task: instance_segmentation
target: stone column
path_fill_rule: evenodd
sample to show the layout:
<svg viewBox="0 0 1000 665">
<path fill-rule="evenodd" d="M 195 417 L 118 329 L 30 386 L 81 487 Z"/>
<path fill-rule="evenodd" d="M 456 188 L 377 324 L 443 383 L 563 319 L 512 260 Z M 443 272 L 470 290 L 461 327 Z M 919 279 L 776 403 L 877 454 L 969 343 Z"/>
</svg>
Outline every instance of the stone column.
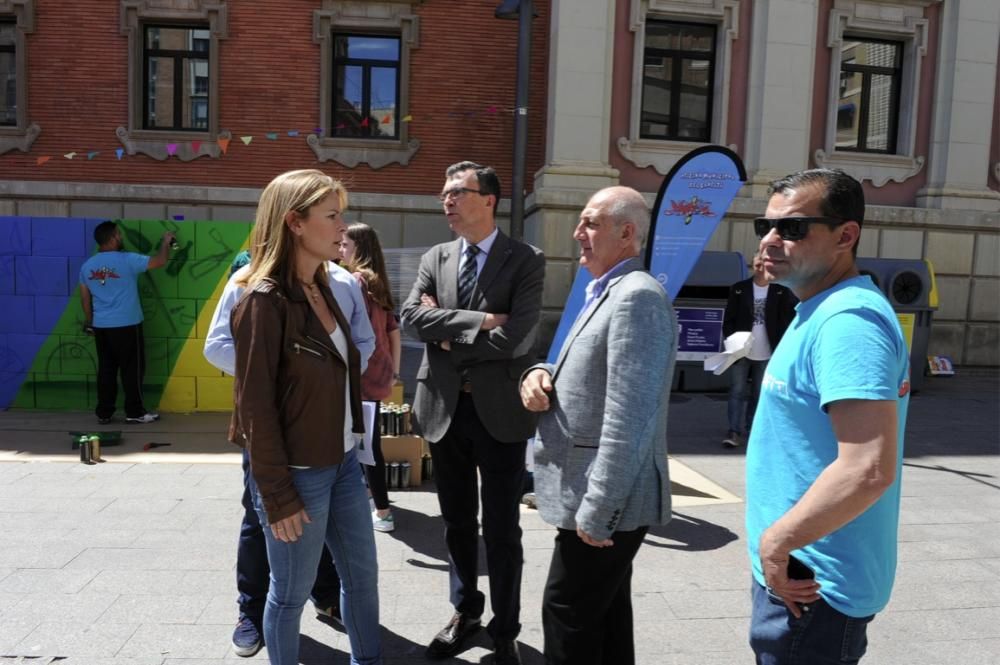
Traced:
<svg viewBox="0 0 1000 665">
<path fill-rule="evenodd" d="M 766 198 L 767 182 L 788 173 L 808 167 L 817 30 L 818 0 L 757 0 L 754 4 L 745 151 L 744 162 L 750 178 L 751 194 L 754 198 Z"/>
<path fill-rule="evenodd" d="M 1000 211 L 1000 193 L 988 188 L 990 144 L 994 114 L 1000 111 L 994 107 L 998 48 L 1000 37 L 1000 3 L 995 0 L 948 0 L 942 4 L 931 144 L 928 166 L 928 185 L 917 193 L 917 206 L 929 208 Z"/>
<path fill-rule="evenodd" d="M 535 174 L 534 192 L 526 204 L 525 240 L 541 248 L 547 257 L 541 349 L 547 348 L 576 271 L 578 250 L 571 236 L 579 214 L 590 195 L 598 189 L 617 184 L 619 172 L 609 164 L 612 70 L 616 1 L 612 0 L 552 0 L 551 12 L 548 105 L 545 165 Z"/>
</svg>

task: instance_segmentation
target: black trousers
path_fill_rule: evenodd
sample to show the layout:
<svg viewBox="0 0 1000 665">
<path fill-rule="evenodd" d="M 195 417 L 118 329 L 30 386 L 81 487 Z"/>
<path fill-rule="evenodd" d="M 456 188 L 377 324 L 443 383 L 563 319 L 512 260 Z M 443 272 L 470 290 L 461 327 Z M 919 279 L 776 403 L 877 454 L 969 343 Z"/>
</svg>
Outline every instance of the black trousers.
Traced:
<svg viewBox="0 0 1000 665">
<path fill-rule="evenodd" d="M 611 535 L 614 546 L 599 548 L 586 545 L 573 530 L 558 529 L 543 601 L 542 615 L 544 638 L 544 653 L 547 665 L 635 665 L 631 592 L 632 562 L 649 528 L 642 527 L 632 531 L 616 531 Z"/>
<path fill-rule="evenodd" d="M 95 410 L 97 417 L 102 419 L 109 418 L 114 414 L 116 407 L 118 378 L 120 373 L 121 381 L 125 396 L 125 417 L 140 417 L 146 413 L 142 395 L 142 386 L 145 370 L 145 359 L 143 329 L 141 324 L 119 327 L 94 329 L 98 365 L 97 372 L 97 406 Z"/>
<path fill-rule="evenodd" d="M 523 562 L 519 504 L 524 476 L 526 442 L 500 442 L 493 438 L 482 424 L 475 410 L 471 394 L 462 393 L 449 429 L 443 439 L 430 445 L 440 507 L 445 524 L 445 535 L 450 567 L 450 600 L 456 610 L 471 616 L 480 616 L 484 611 L 485 595 L 477 589 L 478 539 L 478 511 L 481 497 L 483 529 L 493 617 L 486 628 L 493 639 L 513 640 L 519 633 L 520 591 Z M 477 490 L 477 469 L 482 484 Z"/>
<path fill-rule="evenodd" d="M 390 508 L 386 479 L 386 467 L 383 453 L 381 449 L 381 429 L 377 416 L 381 402 L 376 401 L 375 404 L 376 420 L 372 435 L 372 449 L 375 466 L 362 465 L 376 510 L 384 510 Z"/>
</svg>

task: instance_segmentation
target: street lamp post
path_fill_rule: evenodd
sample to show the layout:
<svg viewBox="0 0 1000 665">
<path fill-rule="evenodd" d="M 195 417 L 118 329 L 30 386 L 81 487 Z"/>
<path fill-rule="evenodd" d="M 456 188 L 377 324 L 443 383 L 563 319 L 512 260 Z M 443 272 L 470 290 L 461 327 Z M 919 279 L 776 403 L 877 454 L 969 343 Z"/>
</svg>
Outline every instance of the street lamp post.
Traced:
<svg viewBox="0 0 1000 665">
<path fill-rule="evenodd" d="M 519 25 L 518 29 L 514 140 L 513 172 L 512 179 L 510 223 L 510 237 L 519 240 L 523 239 L 524 224 L 525 170 L 526 166 L 528 102 L 530 70 L 531 19 L 535 16 L 532 0 L 504 0 L 495 11 L 495 17 L 503 19 L 518 19 Z"/>
</svg>

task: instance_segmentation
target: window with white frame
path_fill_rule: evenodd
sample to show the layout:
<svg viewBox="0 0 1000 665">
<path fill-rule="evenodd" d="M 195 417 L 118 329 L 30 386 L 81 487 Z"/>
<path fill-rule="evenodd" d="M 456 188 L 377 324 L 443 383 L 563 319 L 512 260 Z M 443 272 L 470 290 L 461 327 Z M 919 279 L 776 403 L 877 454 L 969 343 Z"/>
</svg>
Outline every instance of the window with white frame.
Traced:
<svg viewBox="0 0 1000 665">
<path fill-rule="evenodd" d="M 34 31 L 34 0 L 0 0 L 0 155 L 16 149 L 27 153 L 42 129 L 38 125 L 30 122 L 27 106 L 27 59 L 26 36 Z"/>
<path fill-rule="evenodd" d="M 129 100 L 127 125 L 118 128 L 116 134 L 128 154 L 144 154 L 160 160 L 173 156 L 186 161 L 202 156 L 219 157 L 223 152 L 216 141 L 231 138 L 231 132 L 220 128 L 218 67 L 220 42 L 227 37 L 227 8 L 225 0 L 188 0 L 181 2 L 151 3 L 145 0 L 121 0 L 121 31 L 129 40 Z"/>
<path fill-rule="evenodd" d="M 634 34 L 633 77 L 630 111 L 629 135 L 617 139 L 620 154 L 638 167 L 653 167 L 663 175 L 684 155 L 699 144 L 725 144 L 730 81 L 729 76 L 732 43 L 738 35 L 739 0 L 632 0 L 630 11 L 630 30 Z"/>
<path fill-rule="evenodd" d="M 835 0 L 830 15 L 827 42 L 830 52 L 830 62 L 824 145 L 815 151 L 813 157 L 818 166 L 843 169 L 854 177 L 880 187 L 890 182 L 902 182 L 921 172 L 926 157 L 916 154 L 916 131 L 921 67 L 928 39 L 929 22 L 925 15 L 926 8 L 940 0 L 890 0 L 879 4 L 878 11 L 873 11 L 872 3 L 859 0 Z"/>
<path fill-rule="evenodd" d="M 314 41 L 320 44 L 320 102 L 319 117 L 323 119 L 322 131 L 307 136 L 307 143 L 320 161 L 333 161 L 350 168 L 363 163 L 374 169 L 393 163 L 406 165 L 419 148 L 421 142 L 411 137 L 409 109 L 409 72 L 410 52 L 419 46 L 419 17 L 414 14 L 412 6 L 419 0 L 392 0 L 365 2 L 342 0 L 323 0 L 322 7 L 314 12 Z"/>
</svg>

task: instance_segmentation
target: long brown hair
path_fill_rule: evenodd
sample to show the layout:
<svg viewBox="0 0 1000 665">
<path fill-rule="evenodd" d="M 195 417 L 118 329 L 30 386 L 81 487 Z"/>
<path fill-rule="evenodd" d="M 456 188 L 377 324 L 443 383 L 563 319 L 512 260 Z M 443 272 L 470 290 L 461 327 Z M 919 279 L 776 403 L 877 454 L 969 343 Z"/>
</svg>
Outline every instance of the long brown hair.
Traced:
<svg viewBox="0 0 1000 665">
<path fill-rule="evenodd" d="M 267 277 L 278 281 L 286 287 L 293 282 L 294 256 L 294 244 L 291 231 L 286 223 L 286 217 L 290 211 L 302 216 L 308 215 L 308 210 L 332 193 L 338 196 L 342 209 L 347 207 L 347 192 L 342 183 L 318 170 L 306 169 L 285 172 L 274 178 L 262 192 L 258 205 L 250 245 L 251 261 L 245 274 L 236 279 L 238 285 L 249 288 Z M 324 262 L 317 270 L 316 278 L 323 283 L 327 281 Z"/>
<path fill-rule="evenodd" d="M 357 272 L 361 274 L 367 284 L 367 289 L 372 300 L 380 307 L 391 312 L 395 306 L 387 273 L 384 256 L 378 236 L 374 229 L 364 223 L 354 223 L 349 226 L 346 232 L 347 237 L 355 243 L 355 250 L 347 268 L 350 272 Z"/>
</svg>

